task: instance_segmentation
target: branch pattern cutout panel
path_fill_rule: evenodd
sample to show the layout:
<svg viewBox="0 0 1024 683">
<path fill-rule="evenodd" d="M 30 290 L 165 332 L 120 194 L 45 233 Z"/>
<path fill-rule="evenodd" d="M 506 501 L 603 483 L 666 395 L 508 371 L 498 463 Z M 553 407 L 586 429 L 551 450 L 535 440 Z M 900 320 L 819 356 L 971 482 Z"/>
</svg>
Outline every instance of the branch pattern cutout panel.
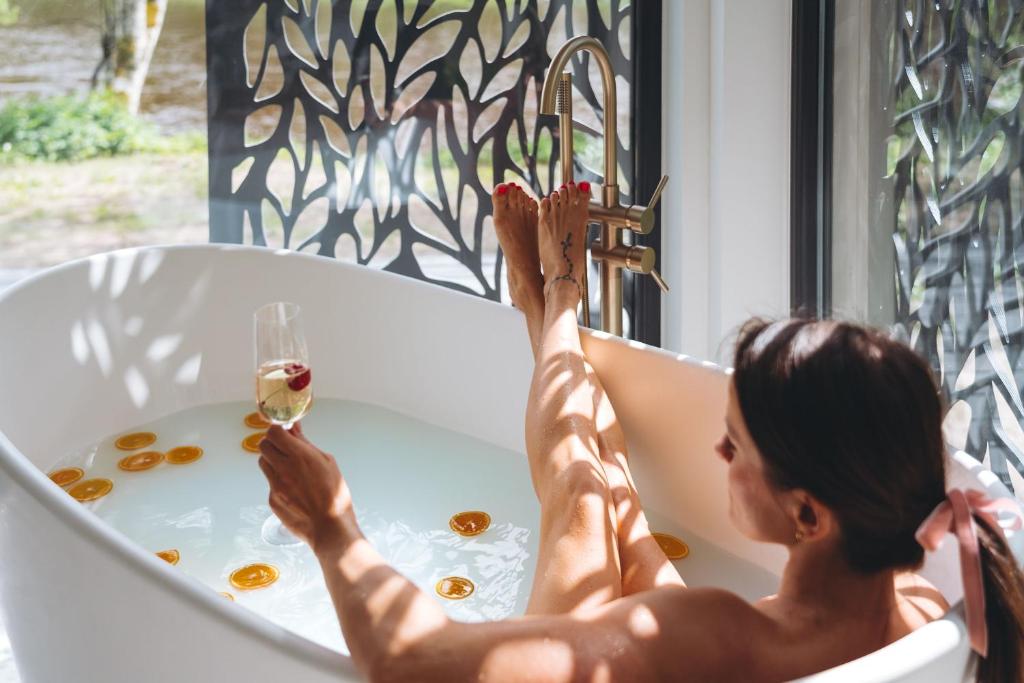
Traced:
<svg viewBox="0 0 1024 683">
<path fill-rule="evenodd" d="M 620 183 L 628 200 L 632 177 L 630 96 L 632 7 L 625 0 L 502 0 L 423 2 L 400 0 L 337 1 L 321 0 L 243 0 L 207 5 L 209 91 L 211 240 L 305 251 L 399 273 L 495 300 L 505 298 L 501 256 L 493 229 L 491 191 L 496 182 L 516 182 L 538 194 L 550 192 L 559 176 L 557 118 L 537 116 L 541 86 L 552 55 L 567 38 L 581 33 L 598 37 L 609 51 L 618 79 L 618 141 Z M 587 55 L 573 58 L 575 118 L 592 130 L 604 129 L 600 75 Z M 576 131 L 575 177 L 599 182 L 603 165 L 601 140 L 584 130 Z"/>
</svg>

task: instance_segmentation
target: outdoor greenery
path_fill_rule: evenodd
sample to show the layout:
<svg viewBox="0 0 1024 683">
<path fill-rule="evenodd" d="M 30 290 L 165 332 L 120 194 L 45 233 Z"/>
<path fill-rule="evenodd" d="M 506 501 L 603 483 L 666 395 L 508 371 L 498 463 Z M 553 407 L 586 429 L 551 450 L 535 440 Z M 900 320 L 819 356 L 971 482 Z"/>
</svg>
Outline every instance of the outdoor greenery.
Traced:
<svg viewBox="0 0 1024 683">
<path fill-rule="evenodd" d="M 144 152 L 172 153 L 202 150 L 205 146 L 205 136 L 199 133 L 162 137 L 153 126 L 130 114 L 120 99 L 108 93 L 92 93 L 84 96 L 59 96 L 40 99 L 12 100 L 0 107 L 0 163 L 20 160 L 71 161 Z"/>
<path fill-rule="evenodd" d="M 15 4 L 13 0 L 0 0 L 0 26 L 11 26 L 16 23 L 20 15 L 20 8 Z"/>
</svg>

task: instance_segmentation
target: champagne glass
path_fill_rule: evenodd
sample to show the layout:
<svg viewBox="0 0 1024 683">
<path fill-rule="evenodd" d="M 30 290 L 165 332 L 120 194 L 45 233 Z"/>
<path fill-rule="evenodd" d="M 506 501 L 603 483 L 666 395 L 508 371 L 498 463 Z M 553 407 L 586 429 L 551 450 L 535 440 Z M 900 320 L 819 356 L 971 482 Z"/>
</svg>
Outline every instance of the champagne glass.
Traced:
<svg viewBox="0 0 1024 683">
<path fill-rule="evenodd" d="M 309 412 L 312 402 L 311 372 L 302 322 L 300 307 L 294 303 L 276 302 L 261 306 L 254 314 L 254 324 L 256 379 L 256 392 L 259 412 L 270 422 L 288 429 Z M 286 529 L 273 513 L 264 523 L 262 533 L 263 540 L 274 545 L 289 545 L 301 543 L 300 539 Z"/>
</svg>

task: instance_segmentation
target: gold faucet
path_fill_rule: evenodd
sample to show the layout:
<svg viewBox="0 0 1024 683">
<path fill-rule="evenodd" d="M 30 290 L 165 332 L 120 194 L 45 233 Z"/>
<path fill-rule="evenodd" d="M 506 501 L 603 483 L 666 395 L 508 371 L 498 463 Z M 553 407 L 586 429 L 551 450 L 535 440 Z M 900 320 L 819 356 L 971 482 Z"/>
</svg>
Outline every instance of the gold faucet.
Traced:
<svg viewBox="0 0 1024 683">
<path fill-rule="evenodd" d="M 664 293 L 669 289 L 655 268 L 656 255 L 653 248 L 623 243 L 620 231 L 627 228 L 640 234 L 648 234 L 654 228 L 654 208 L 668 180 L 668 176 L 662 176 L 648 206 L 620 205 L 617 177 L 616 119 L 617 115 L 616 86 L 608 52 L 596 38 L 579 35 L 567 41 L 554 56 L 543 84 L 539 113 L 559 115 L 560 157 L 563 184 L 573 180 L 573 128 L 571 86 L 571 72 L 565 70 L 573 54 L 585 50 L 594 55 L 601 72 L 604 95 L 604 174 L 600 200 L 590 200 L 590 217 L 601 224 L 600 241 L 591 244 L 591 258 L 600 262 L 601 326 L 604 331 L 622 336 L 622 268 L 640 274 L 650 274 Z M 585 267 L 583 287 L 584 325 L 590 327 L 586 275 Z"/>
</svg>

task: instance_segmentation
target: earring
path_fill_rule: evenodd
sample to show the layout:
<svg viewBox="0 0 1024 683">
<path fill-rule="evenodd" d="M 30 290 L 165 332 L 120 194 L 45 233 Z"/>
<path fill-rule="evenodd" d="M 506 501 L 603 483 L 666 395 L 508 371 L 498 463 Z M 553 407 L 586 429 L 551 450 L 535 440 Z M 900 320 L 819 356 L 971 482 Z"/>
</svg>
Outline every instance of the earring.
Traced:
<svg viewBox="0 0 1024 683">
<path fill-rule="evenodd" d="M 799 530 L 798 529 L 795 533 L 795 542 L 799 543 L 803 540 L 804 536 L 803 532 Z"/>
</svg>

